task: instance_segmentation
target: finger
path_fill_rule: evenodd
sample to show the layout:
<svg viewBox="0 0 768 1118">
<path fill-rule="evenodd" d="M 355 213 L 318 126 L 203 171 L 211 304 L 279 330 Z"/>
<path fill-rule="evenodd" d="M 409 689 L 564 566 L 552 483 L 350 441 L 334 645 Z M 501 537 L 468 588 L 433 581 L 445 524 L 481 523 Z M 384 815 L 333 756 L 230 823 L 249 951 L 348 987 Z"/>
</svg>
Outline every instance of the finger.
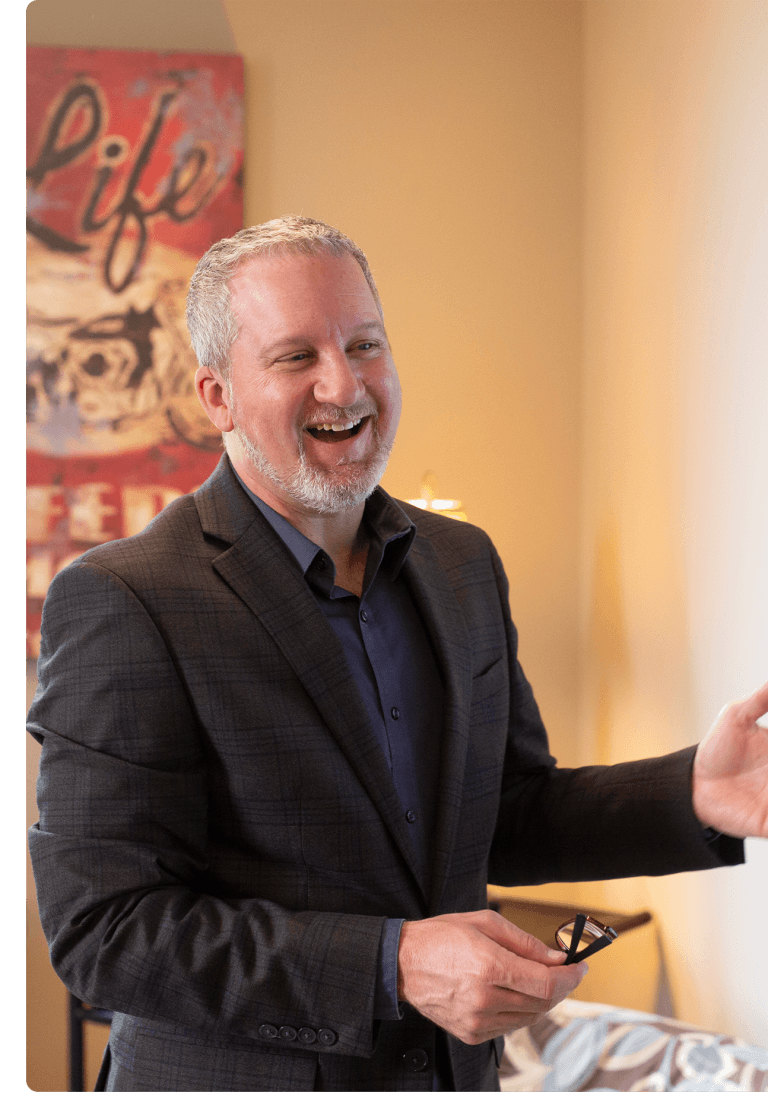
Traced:
<svg viewBox="0 0 768 1118">
<path fill-rule="evenodd" d="M 518 1029 L 532 1026 L 546 1017 L 546 1012 L 532 1013 L 519 1012 L 519 1013 L 500 1014 L 494 1023 L 496 1027 L 494 1035 L 505 1033 Z"/>
<path fill-rule="evenodd" d="M 756 721 L 765 714 L 768 713 L 768 681 L 765 684 L 757 689 L 740 704 L 742 713 L 752 721 Z"/>
<path fill-rule="evenodd" d="M 565 959 L 565 953 L 561 951 L 547 947 L 544 943 L 531 934 L 521 929 L 497 913 L 487 912 L 488 917 L 496 917 L 483 930 L 486 935 L 507 950 L 522 958 L 528 959 L 551 966 L 561 964 Z"/>
<path fill-rule="evenodd" d="M 525 1028 L 529 1029 L 545 1018 L 546 1014 L 516 1014 L 500 1017 L 495 1020 L 491 1026 L 479 1033 L 471 1043 L 479 1044 Z"/>
<path fill-rule="evenodd" d="M 559 967 L 549 971 L 548 978 L 552 985 L 549 1000 L 549 1008 L 556 1004 L 572 993 L 582 981 L 588 972 L 589 968 L 588 963 L 583 962 Z"/>
<path fill-rule="evenodd" d="M 588 965 L 583 963 L 554 967 L 545 965 L 525 959 L 507 955 L 503 961 L 501 971 L 497 974 L 494 985 L 526 995 L 549 1005 L 554 1004 L 572 992 L 579 984 L 588 971 Z"/>
<path fill-rule="evenodd" d="M 532 985 L 530 991 L 539 988 L 539 993 L 524 992 L 524 980 L 513 989 L 506 987 L 497 991 L 494 1007 L 497 1012 L 506 1013 L 546 1013 L 575 990 L 589 969 L 586 963 L 580 963 L 578 967 L 558 968 L 556 973 L 557 977 L 550 975 L 547 984 L 539 987 Z"/>
</svg>

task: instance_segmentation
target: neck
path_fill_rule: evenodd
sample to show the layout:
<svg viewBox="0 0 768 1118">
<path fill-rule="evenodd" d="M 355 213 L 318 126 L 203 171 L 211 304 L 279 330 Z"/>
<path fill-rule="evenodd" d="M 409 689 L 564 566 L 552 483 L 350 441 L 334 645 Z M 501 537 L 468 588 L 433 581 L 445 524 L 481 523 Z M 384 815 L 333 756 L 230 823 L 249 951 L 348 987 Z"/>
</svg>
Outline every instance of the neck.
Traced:
<svg viewBox="0 0 768 1118">
<path fill-rule="evenodd" d="M 339 512 L 326 514 L 309 511 L 285 498 L 279 491 L 270 486 L 254 471 L 248 469 L 245 462 L 232 460 L 232 465 L 247 487 L 306 537 L 323 549 L 332 560 L 336 569 L 336 584 L 360 596 L 362 588 L 368 549 L 368 536 L 363 522 L 364 500 L 352 507 Z"/>
<path fill-rule="evenodd" d="M 363 520 L 364 502 L 340 513 L 323 515 L 287 507 L 281 502 L 276 502 L 258 494 L 268 504 L 283 516 L 306 537 L 323 549 L 334 563 L 335 571 L 335 584 L 361 597 L 369 545 L 368 534 Z"/>
</svg>

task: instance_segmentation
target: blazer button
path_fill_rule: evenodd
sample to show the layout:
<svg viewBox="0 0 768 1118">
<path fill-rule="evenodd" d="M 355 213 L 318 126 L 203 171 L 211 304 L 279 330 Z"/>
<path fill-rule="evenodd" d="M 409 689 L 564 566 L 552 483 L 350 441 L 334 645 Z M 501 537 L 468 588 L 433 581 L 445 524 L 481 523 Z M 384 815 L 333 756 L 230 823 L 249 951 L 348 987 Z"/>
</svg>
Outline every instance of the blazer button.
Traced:
<svg viewBox="0 0 768 1118">
<path fill-rule="evenodd" d="M 334 1045 L 338 1039 L 337 1035 L 332 1029 L 322 1028 L 318 1030 L 317 1035 L 318 1039 L 323 1045 L 330 1046 Z"/>
<path fill-rule="evenodd" d="M 317 1038 L 317 1033 L 312 1028 L 306 1027 L 301 1027 L 298 1032 L 298 1037 L 301 1042 L 307 1044 L 312 1044 L 316 1042 Z"/>
<path fill-rule="evenodd" d="M 427 1052 L 422 1049 L 417 1048 L 407 1051 L 403 1056 L 403 1060 L 409 1070 L 418 1072 L 426 1069 L 429 1062 Z"/>
<path fill-rule="evenodd" d="M 268 1040 L 275 1039 L 278 1035 L 278 1031 L 277 1027 L 268 1023 L 260 1025 L 259 1034 L 263 1039 Z"/>
<path fill-rule="evenodd" d="M 298 1034 L 295 1028 L 288 1026 L 282 1026 L 279 1031 L 279 1037 L 284 1040 L 289 1041 L 296 1041 Z"/>
</svg>

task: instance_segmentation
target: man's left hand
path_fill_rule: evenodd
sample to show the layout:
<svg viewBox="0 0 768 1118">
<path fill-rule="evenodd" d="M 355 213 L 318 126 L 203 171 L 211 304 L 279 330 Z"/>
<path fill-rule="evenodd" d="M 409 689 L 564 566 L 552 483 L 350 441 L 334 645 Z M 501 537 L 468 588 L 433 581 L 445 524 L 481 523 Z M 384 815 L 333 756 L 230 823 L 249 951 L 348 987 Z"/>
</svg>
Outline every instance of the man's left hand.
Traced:
<svg viewBox="0 0 768 1118">
<path fill-rule="evenodd" d="M 768 730 L 758 725 L 757 720 L 768 711 L 768 682 L 743 701 L 730 703 L 722 711 L 697 749 L 693 770 L 693 804 L 695 813 L 702 823 L 724 833 L 738 838 L 755 837 L 768 838 Z"/>
</svg>

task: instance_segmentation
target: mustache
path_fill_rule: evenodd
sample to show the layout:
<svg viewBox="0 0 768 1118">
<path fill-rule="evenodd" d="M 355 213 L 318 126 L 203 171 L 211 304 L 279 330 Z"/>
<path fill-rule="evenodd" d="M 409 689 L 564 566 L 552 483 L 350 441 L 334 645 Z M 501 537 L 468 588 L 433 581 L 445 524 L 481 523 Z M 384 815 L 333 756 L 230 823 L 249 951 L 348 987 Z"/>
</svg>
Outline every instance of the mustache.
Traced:
<svg viewBox="0 0 768 1118">
<path fill-rule="evenodd" d="M 302 428 L 312 426 L 319 426 L 323 424 L 341 424 L 356 423 L 367 417 L 378 418 L 378 408 L 371 402 L 364 401 L 359 404 L 347 408 L 331 407 L 325 406 L 322 411 L 314 412 L 303 419 L 301 424 Z"/>
</svg>

